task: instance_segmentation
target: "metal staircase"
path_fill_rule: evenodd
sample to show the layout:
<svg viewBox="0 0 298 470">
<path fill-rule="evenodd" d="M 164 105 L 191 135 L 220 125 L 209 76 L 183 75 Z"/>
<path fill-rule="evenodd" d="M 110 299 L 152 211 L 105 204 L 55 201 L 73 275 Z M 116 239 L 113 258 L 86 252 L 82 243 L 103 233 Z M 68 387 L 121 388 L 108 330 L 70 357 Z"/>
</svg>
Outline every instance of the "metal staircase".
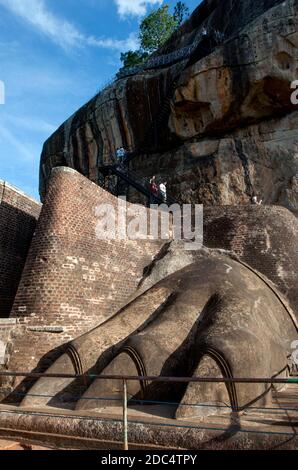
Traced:
<svg viewBox="0 0 298 470">
<path fill-rule="evenodd" d="M 171 195 L 167 194 L 167 201 L 164 200 L 161 195 L 153 195 L 150 189 L 150 183 L 148 179 L 132 171 L 127 167 L 123 165 L 117 164 L 119 165 L 107 165 L 101 170 L 105 172 L 105 177 L 115 176 L 119 179 L 127 184 L 127 186 L 131 187 L 143 195 L 148 199 L 148 203 L 155 204 L 161 204 L 165 203 L 168 205 L 177 204 L 177 202 Z M 113 193 L 117 196 L 121 195 L 121 192 L 116 187 L 120 185 L 118 181 L 114 188 Z"/>
</svg>

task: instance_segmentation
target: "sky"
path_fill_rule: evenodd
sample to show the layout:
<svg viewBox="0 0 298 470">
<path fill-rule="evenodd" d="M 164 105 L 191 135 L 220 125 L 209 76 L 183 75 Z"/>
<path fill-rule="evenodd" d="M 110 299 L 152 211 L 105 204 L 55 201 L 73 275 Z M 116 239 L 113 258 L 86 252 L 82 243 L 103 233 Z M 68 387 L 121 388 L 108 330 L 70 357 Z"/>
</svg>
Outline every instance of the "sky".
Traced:
<svg viewBox="0 0 298 470">
<path fill-rule="evenodd" d="M 167 2 L 172 10 L 177 0 L 4 0 L 0 0 L 0 179 L 12 184 L 33 197 L 39 199 L 38 185 L 39 162 L 43 143 L 64 121 L 93 96 L 114 76 L 120 66 L 120 53 L 138 47 L 138 27 L 143 17 L 153 9 Z M 184 0 L 192 13 L 201 0 Z"/>
</svg>

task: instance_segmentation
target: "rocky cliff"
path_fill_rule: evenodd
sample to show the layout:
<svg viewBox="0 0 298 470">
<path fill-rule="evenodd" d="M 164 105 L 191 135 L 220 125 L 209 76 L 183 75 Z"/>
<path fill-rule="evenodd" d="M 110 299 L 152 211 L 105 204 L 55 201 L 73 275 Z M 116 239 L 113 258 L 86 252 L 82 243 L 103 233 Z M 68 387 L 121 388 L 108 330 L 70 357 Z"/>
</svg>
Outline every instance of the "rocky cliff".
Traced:
<svg viewBox="0 0 298 470">
<path fill-rule="evenodd" d="M 100 166 L 113 161 L 116 147 L 123 146 L 138 153 L 130 165 L 145 176 L 154 174 L 168 180 L 171 191 L 179 200 L 214 205 L 248 204 L 252 193 L 257 193 L 266 203 L 283 205 L 294 212 L 298 211 L 298 138 L 296 130 L 298 122 L 298 107 L 291 103 L 291 83 L 298 78 L 298 0 L 205 0 L 194 12 L 190 18 L 156 54 L 144 68 L 118 80 L 96 96 L 69 119 L 47 140 L 42 153 L 40 171 L 40 193 L 44 198 L 51 170 L 55 166 L 65 165 L 76 169 L 93 181 L 101 184 Z"/>
</svg>

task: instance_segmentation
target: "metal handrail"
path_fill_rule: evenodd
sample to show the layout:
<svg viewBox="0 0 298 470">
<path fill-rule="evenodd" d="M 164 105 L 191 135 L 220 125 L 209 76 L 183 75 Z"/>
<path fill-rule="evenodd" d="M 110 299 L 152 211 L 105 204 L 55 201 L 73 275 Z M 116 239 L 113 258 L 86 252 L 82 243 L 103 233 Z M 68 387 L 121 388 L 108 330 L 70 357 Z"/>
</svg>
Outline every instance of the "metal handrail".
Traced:
<svg viewBox="0 0 298 470">
<path fill-rule="evenodd" d="M 103 171 L 107 172 L 123 179 L 128 185 L 133 187 L 144 195 L 152 200 L 154 204 L 165 204 L 170 205 L 177 204 L 177 202 L 172 196 L 167 193 L 167 197 L 165 202 L 160 194 L 156 195 L 152 194 L 150 188 L 150 183 L 144 175 L 140 175 L 126 167 L 123 167 L 120 163 L 113 165 L 108 165 L 102 168 L 102 172 Z"/>
<path fill-rule="evenodd" d="M 133 178 L 135 180 L 140 181 L 141 179 L 142 184 L 150 194 L 150 182 L 146 176 L 141 175 L 137 172 L 128 168 L 123 171 L 127 171 L 128 176 Z M 167 199 L 166 203 L 170 205 L 177 203 L 177 202 L 171 194 L 167 191 Z M 158 196 L 157 198 L 161 203 L 165 201 L 163 201 L 161 196 Z"/>
<path fill-rule="evenodd" d="M 298 378 L 284 378 L 280 379 L 274 378 L 238 378 L 198 377 L 172 377 L 150 376 L 136 376 L 114 375 L 82 374 L 59 374 L 39 373 L 33 372 L 29 373 L 23 372 L 18 372 L 6 371 L 4 372 L 0 372 L 0 377 L 9 377 L 53 378 L 65 378 L 76 379 L 81 378 L 85 382 L 87 378 L 106 380 L 122 380 L 123 386 L 122 414 L 123 432 L 123 448 L 126 452 L 129 448 L 128 435 L 128 425 L 130 421 L 128 419 L 128 401 L 127 384 L 128 380 L 137 381 L 176 382 L 191 382 L 232 383 L 266 383 L 271 384 L 298 383 Z"/>
<path fill-rule="evenodd" d="M 160 55 L 156 57 L 152 57 L 148 59 L 142 64 L 124 69 L 122 72 L 118 72 L 117 76 L 121 79 L 140 72 L 144 70 L 148 70 L 160 67 L 161 66 L 167 66 L 181 60 L 191 57 L 198 47 L 203 40 L 209 37 L 211 39 L 210 33 L 201 31 L 195 41 L 190 45 L 171 52 L 167 54 Z M 225 36 L 223 32 L 218 31 L 214 30 L 212 36 L 215 41 L 216 45 L 215 47 L 220 45 L 225 40 Z M 212 52 L 212 47 L 208 49 L 200 45 L 201 49 L 208 54 Z"/>
<path fill-rule="evenodd" d="M 238 378 L 232 377 L 177 377 L 155 376 L 140 376 L 118 375 L 111 375 L 89 374 L 90 373 L 82 374 L 55 374 L 31 372 L 31 373 L 15 371 L 4 371 L 0 373 L 0 377 L 48 378 L 70 378 L 77 379 L 79 378 L 84 379 L 88 378 L 106 380 L 121 380 L 144 381 L 169 382 L 179 383 L 183 382 L 220 383 L 252 383 L 287 384 L 291 383 L 298 384 L 298 377 L 278 378 L 273 377 L 269 378 L 247 377 L 242 377 Z"/>
</svg>

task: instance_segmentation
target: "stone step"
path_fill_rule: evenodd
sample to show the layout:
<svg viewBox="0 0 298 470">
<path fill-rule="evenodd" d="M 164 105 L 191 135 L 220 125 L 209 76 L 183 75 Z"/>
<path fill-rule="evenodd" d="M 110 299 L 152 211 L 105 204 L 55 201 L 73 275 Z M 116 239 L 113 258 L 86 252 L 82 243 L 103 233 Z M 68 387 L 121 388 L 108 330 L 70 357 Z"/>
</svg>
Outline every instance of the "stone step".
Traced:
<svg viewBox="0 0 298 470">
<path fill-rule="evenodd" d="M 25 444 L 16 441 L 12 441 L 4 440 L 0 439 L 0 451 L 19 451 L 46 450 L 51 450 L 51 449 L 43 447 L 37 445 Z"/>
<path fill-rule="evenodd" d="M 21 444 L 17 442 L 4 440 L 0 440 L 0 451 L 5 450 L 10 450 L 8 451 L 15 450 L 25 450 L 23 445 L 22 447 Z"/>
</svg>

